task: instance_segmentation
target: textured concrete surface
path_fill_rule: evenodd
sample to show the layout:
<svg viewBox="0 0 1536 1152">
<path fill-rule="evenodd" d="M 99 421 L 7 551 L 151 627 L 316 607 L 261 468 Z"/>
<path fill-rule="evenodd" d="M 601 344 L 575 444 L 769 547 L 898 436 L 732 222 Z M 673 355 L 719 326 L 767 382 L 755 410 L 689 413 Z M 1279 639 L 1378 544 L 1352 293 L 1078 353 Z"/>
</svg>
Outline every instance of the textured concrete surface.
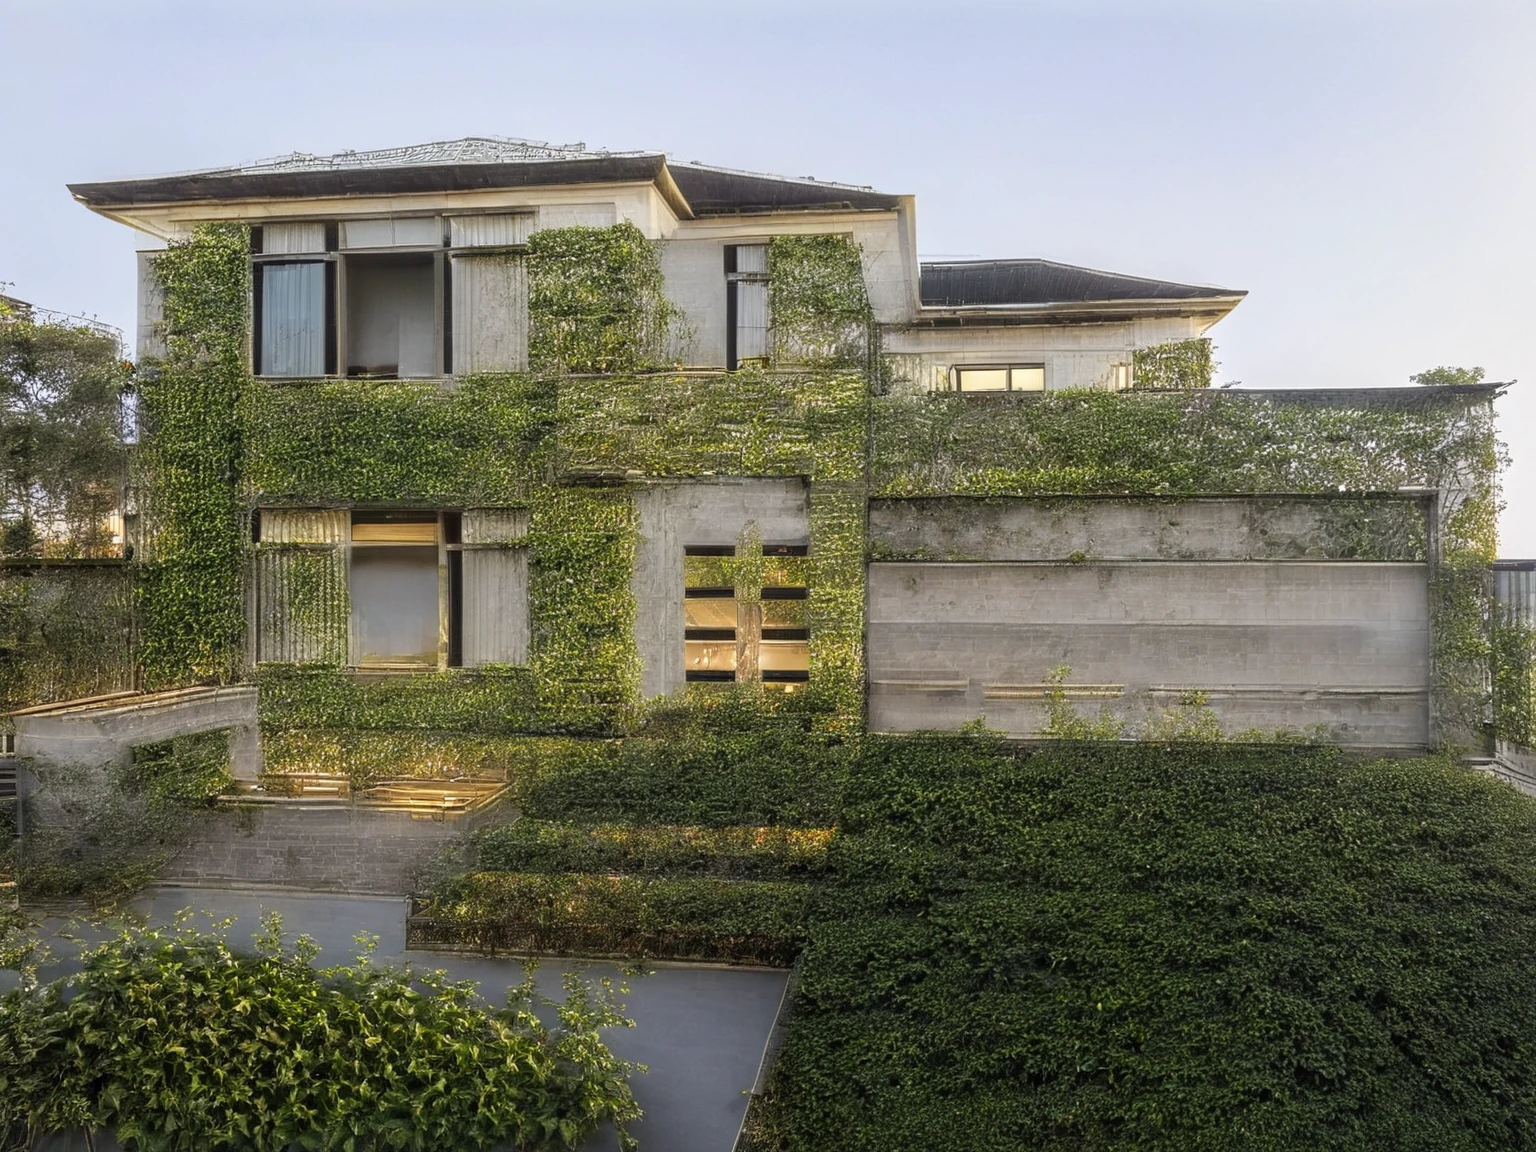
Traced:
<svg viewBox="0 0 1536 1152">
<path fill-rule="evenodd" d="M 544 960 L 537 976 L 541 990 L 552 997 L 561 994 L 561 973 L 571 970 L 592 981 L 606 976 L 629 987 L 622 1000 L 635 1028 L 612 1030 L 605 1038 L 617 1055 L 649 1066 L 631 1081 L 646 1117 L 633 1128 L 645 1152 L 731 1152 L 787 980 L 785 972 L 690 966 L 659 966 L 638 977 L 626 976 L 610 963 Z M 321 947 L 319 963 L 343 962 L 358 952 L 353 937 L 362 932 L 378 937 L 376 960 L 407 960 L 418 968 L 444 968 L 453 978 L 476 980 L 487 999 L 502 1000 L 506 988 L 522 981 L 520 961 L 404 951 L 406 902 L 400 899 L 167 887 L 156 889 L 136 904 L 152 921 L 165 923 L 183 909 L 197 910 L 196 924 L 210 917 L 235 919 L 231 939 L 245 938 L 258 929 L 263 913 L 278 912 L 287 935 L 309 934 Z M 86 1152 L 83 1134 L 54 1137 L 38 1147 L 49 1152 Z M 589 1140 L 584 1152 L 616 1152 L 618 1142 L 610 1131 Z M 97 1136 L 96 1150 L 116 1150 L 116 1142 Z M 55 933 L 70 930 L 61 922 L 52 923 Z"/>
<path fill-rule="evenodd" d="M 191 734 L 226 729 L 230 730 L 231 774 L 238 780 L 256 780 L 263 763 L 256 716 L 257 690 L 252 684 L 185 690 L 107 701 L 94 705 L 65 705 L 26 711 L 15 715 L 16 756 L 52 765 L 70 765 L 94 768 L 110 764 L 130 764 L 133 747 Z"/>
<path fill-rule="evenodd" d="M 406 895 L 417 887 L 413 879 L 439 854 L 471 830 L 507 817 L 507 810 L 500 805 L 457 819 L 427 818 L 407 812 L 383 810 L 342 803 L 333 806 L 296 802 L 223 809 L 203 824 L 197 836 L 168 867 L 164 878 L 170 882 L 292 887 L 328 892 Z"/>
<path fill-rule="evenodd" d="M 642 693 L 647 697 L 674 693 L 685 686 L 683 602 L 685 585 L 684 550 L 687 546 L 734 546 L 748 522 L 755 522 L 765 544 L 804 544 L 809 542 L 808 486 L 802 479 L 726 479 L 651 485 L 636 491 L 640 539 L 631 585 L 640 610 L 634 631 L 642 665 Z"/>
<path fill-rule="evenodd" d="M 869 528 L 872 553 L 919 559 L 1015 561 L 1151 559 L 1207 559 L 1218 560 L 1346 558 L 1366 540 L 1377 547 L 1371 559 L 1423 560 L 1430 501 L 1424 496 L 1372 497 L 1368 502 L 1352 496 L 1245 496 L 1184 498 L 1072 497 L 1011 498 L 961 497 L 874 500 L 870 503 Z"/>
<path fill-rule="evenodd" d="M 1421 564 L 1282 561 L 1233 563 L 1133 561 L 1092 563 L 875 563 L 869 568 L 868 611 L 871 728 L 881 732 L 953 727 L 978 717 L 1016 737 L 1036 735 L 1046 722 L 1041 686 L 1054 669 L 1070 665 L 1069 697 L 1081 714 L 1092 717 L 1102 708 L 1133 722 L 1176 709 L 1188 692 L 1204 692 L 1226 732 L 1326 724 L 1331 739 L 1356 747 L 1419 748 L 1429 741 L 1430 632 L 1427 566 Z"/>
</svg>

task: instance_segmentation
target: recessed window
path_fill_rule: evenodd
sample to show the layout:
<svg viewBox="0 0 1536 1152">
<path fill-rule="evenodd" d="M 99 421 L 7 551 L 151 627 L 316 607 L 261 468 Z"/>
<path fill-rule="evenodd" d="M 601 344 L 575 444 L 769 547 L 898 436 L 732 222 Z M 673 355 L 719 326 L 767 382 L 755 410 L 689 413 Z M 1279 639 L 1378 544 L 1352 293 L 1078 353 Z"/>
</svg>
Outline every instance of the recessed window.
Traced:
<svg viewBox="0 0 1536 1152">
<path fill-rule="evenodd" d="M 527 366 L 526 274 L 523 261 L 532 215 L 523 213 L 453 217 L 423 216 L 316 223 L 274 223 L 252 228 L 254 321 L 252 353 L 256 375 L 274 377 L 353 376 L 383 378 L 427 378 L 454 372 L 521 370 Z"/>
<path fill-rule="evenodd" d="M 955 391 L 969 392 L 1043 391 L 1045 387 L 1045 370 L 1043 365 L 964 365 L 951 368 L 951 386 Z"/>
<path fill-rule="evenodd" d="M 343 266 L 346 285 L 346 375 L 392 378 L 430 377 L 438 373 L 439 347 L 437 328 L 438 296 L 436 258 L 432 253 L 347 255 Z"/>
<path fill-rule="evenodd" d="M 770 353 L 770 329 L 768 248 L 766 244 L 728 245 L 725 250 L 727 289 L 727 369 L 734 370 L 745 364 L 766 363 Z"/>
<path fill-rule="evenodd" d="M 706 546 L 685 548 L 685 679 L 691 682 L 757 682 L 791 692 L 809 679 L 807 551 L 803 545 L 768 545 L 763 547 L 761 564 L 748 568 L 730 547 Z M 741 584 L 743 570 L 758 574 L 750 587 Z"/>
<path fill-rule="evenodd" d="M 436 667 L 441 637 L 439 516 L 431 512 L 354 512 L 352 520 L 349 584 L 355 664 L 366 667 Z"/>
</svg>

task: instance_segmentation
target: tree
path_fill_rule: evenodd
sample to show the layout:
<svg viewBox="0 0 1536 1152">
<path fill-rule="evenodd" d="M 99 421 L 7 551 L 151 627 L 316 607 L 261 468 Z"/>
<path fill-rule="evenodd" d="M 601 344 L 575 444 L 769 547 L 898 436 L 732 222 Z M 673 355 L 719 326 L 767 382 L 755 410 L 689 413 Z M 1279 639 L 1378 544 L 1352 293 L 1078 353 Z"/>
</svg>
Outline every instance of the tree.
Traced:
<svg viewBox="0 0 1536 1152">
<path fill-rule="evenodd" d="M 116 336 L 91 328 L 19 319 L 0 319 L 0 554 L 80 556 L 100 555 L 112 541 L 108 518 L 117 505 L 126 457 L 122 425 L 122 399 L 129 385 L 130 370 Z"/>
<path fill-rule="evenodd" d="M 1483 382 L 1485 374 L 1483 367 L 1464 368 L 1460 367 L 1439 366 L 1409 376 L 1410 381 L 1415 384 L 1425 386 L 1475 385 Z"/>
</svg>

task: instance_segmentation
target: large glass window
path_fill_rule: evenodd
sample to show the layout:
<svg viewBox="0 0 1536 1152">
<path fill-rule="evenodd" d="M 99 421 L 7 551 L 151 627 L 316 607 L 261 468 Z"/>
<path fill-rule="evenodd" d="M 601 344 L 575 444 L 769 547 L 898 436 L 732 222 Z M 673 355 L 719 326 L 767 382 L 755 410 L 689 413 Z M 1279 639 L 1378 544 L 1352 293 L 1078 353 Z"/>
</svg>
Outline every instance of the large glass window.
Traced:
<svg viewBox="0 0 1536 1152">
<path fill-rule="evenodd" d="M 1038 365 L 959 365 L 951 368 L 951 385 L 954 390 L 971 393 L 1019 391 L 1042 391 L 1045 387 L 1045 366 Z"/>
<path fill-rule="evenodd" d="M 446 218 L 431 216 L 268 224 L 252 228 L 254 322 L 252 352 L 255 374 L 270 377 L 355 376 L 385 378 L 426 378 L 458 372 L 526 369 L 527 304 L 524 254 L 532 219 L 529 213 L 497 213 Z"/>
</svg>

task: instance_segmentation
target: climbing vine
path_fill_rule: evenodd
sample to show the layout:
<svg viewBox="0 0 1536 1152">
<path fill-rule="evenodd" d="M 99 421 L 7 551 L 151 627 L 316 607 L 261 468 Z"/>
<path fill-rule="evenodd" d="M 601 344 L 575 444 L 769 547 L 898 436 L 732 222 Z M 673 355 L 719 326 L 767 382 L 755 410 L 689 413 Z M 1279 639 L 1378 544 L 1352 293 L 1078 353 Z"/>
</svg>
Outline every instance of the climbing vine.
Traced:
<svg viewBox="0 0 1536 1152">
<path fill-rule="evenodd" d="M 857 366 L 873 363 L 878 346 L 877 331 L 866 290 L 859 246 L 844 235 L 775 236 L 768 245 L 769 302 L 773 339 L 773 362 L 780 366 L 799 365 L 814 367 Z"/>
<path fill-rule="evenodd" d="M 628 221 L 607 228 L 578 226 L 534 232 L 527 247 L 529 337 L 529 363 L 535 372 L 611 373 L 643 370 L 664 364 L 678 331 L 681 313 L 666 297 L 656 245 Z"/>
<path fill-rule="evenodd" d="M 144 553 L 137 568 L 141 660 L 148 687 L 233 679 L 238 673 L 244 628 L 241 517 L 236 498 L 242 443 L 240 409 L 247 382 L 245 352 L 248 336 L 248 229 L 237 225 L 207 225 L 156 257 L 154 268 L 164 292 L 166 357 L 143 368 L 139 384 L 142 431 L 137 485 L 144 498 Z"/>
<path fill-rule="evenodd" d="M 1210 388 L 1215 365 L 1212 356 L 1212 342 L 1208 337 L 1166 342 L 1151 347 L 1135 349 L 1132 356 L 1132 372 L 1133 386 L 1138 389 L 1163 390 L 1185 390 Z"/>
</svg>

